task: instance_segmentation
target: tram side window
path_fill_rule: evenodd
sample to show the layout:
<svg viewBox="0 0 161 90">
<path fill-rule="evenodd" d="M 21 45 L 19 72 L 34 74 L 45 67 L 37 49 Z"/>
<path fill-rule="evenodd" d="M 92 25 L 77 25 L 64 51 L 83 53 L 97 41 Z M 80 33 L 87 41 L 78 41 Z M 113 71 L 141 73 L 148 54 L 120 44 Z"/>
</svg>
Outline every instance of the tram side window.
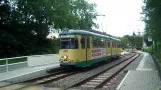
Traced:
<svg viewBox="0 0 161 90">
<path fill-rule="evenodd" d="M 120 48 L 120 44 L 118 42 L 117 44 L 117 48 Z"/>
<path fill-rule="evenodd" d="M 83 50 L 85 47 L 85 38 L 81 38 L 81 46 Z"/>
<path fill-rule="evenodd" d="M 115 48 L 115 42 L 113 40 L 112 45 L 112 47 Z"/>
<path fill-rule="evenodd" d="M 90 40 L 91 39 L 87 38 L 87 48 L 90 48 Z"/>
<path fill-rule="evenodd" d="M 118 43 L 114 42 L 114 48 L 118 47 L 117 46 L 116 44 Z"/>
<path fill-rule="evenodd" d="M 98 43 L 100 46 L 100 48 L 105 48 L 105 40 L 101 38 L 100 41 L 100 43 Z"/>
<path fill-rule="evenodd" d="M 93 48 L 97 48 L 98 44 L 97 46 L 97 38 L 96 37 L 92 37 L 92 46 Z"/>
<path fill-rule="evenodd" d="M 117 48 L 117 43 L 115 42 L 114 46 L 115 45 L 114 47 Z"/>
<path fill-rule="evenodd" d="M 116 48 L 118 48 L 118 43 L 116 43 Z"/>
<path fill-rule="evenodd" d="M 77 49 L 78 47 L 78 39 L 74 39 L 72 40 L 71 38 L 71 49 Z"/>
<path fill-rule="evenodd" d="M 105 48 L 105 40 L 102 38 L 97 37 L 93 37 L 92 40 L 92 47 L 95 48 Z"/>
<path fill-rule="evenodd" d="M 101 38 L 97 38 L 97 48 L 101 48 L 102 47 L 102 43 Z"/>
<path fill-rule="evenodd" d="M 114 42 L 112 40 L 112 48 L 114 48 Z"/>
<path fill-rule="evenodd" d="M 108 41 L 108 48 L 110 48 L 110 41 Z"/>
</svg>

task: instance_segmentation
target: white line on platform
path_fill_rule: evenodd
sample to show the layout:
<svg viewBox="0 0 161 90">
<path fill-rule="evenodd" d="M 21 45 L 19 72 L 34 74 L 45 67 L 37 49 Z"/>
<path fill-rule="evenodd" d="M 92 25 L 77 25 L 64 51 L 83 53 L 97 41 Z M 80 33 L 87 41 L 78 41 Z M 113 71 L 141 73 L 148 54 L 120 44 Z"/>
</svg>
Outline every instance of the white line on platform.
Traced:
<svg viewBox="0 0 161 90">
<path fill-rule="evenodd" d="M 29 75 L 36 72 L 42 72 L 40 71 L 45 72 L 46 72 L 46 69 L 51 67 L 55 67 L 59 64 L 57 64 L 50 66 L 48 66 L 44 67 L 46 66 L 38 67 L 32 67 L 35 71 L 28 72 L 24 73 L 20 73 L 20 75 L 18 75 L 6 78 L 0 79 L 0 82 L 5 80 L 9 80 L 10 79 L 15 78 L 26 75 Z M 12 71 L 10 72 L 15 72 L 13 71 Z M 29 68 L 30 68 L 30 67 L 29 66 Z M 24 69 L 25 69 L 25 68 L 24 67 Z M 7 73 L 7 72 L 6 71 L 6 73 Z"/>
<path fill-rule="evenodd" d="M 129 75 L 130 71 L 129 70 L 121 82 L 116 89 L 116 90 L 120 90 L 121 87 L 128 75 Z"/>
<path fill-rule="evenodd" d="M 143 67 L 146 59 L 145 58 L 147 57 L 148 53 L 144 53 L 144 56 L 141 61 L 136 70 L 143 70 Z"/>
<path fill-rule="evenodd" d="M 34 71 L 30 72 L 24 73 L 23 74 L 11 77 L 2 79 L 0 81 L 8 80 L 13 78 L 20 77 L 21 76 L 30 74 L 35 72 L 42 71 L 42 70 L 47 71 L 45 69 L 42 69 Z"/>
<path fill-rule="evenodd" d="M 138 69 L 136 70 L 145 71 L 150 71 L 154 69 Z"/>
</svg>

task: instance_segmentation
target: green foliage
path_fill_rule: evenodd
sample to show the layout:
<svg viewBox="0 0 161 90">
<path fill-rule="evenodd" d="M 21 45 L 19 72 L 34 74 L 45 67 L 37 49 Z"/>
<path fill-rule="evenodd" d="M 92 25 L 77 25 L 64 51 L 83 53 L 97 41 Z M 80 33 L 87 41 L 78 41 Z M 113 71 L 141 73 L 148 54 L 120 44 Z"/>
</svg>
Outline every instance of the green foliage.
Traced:
<svg viewBox="0 0 161 90">
<path fill-rule="evenodd" d="M 125 35 L 125 36 L 120 38 L 121 40 L 121 46 L 124 48 L 134 48 L 141 49 L 143 45 L 143 37 L 139 35 L 136 35 L 134 32 L 133 35 L 129 36 L 131 35 Z"/>
<path fill-rule="evenodd" d="M 21 57 L 23 58 L 18 58 L 8 59 L 8 64 L 16 63 L 20 62 L 24 62 L 27 61 L 27 57 Z M 0 60 L 0 65 L 5 65 L 6 64 L 6 60 L 7 58 L 3 60 Z"/>
<path fill-rule="evenodd" d="M 161 64 L 161 44 L 159 43 L 155 46 L 154 47 L 154 53 L 155 55 L 158 59 Z"/>
<path fill-rule="evenodd" d="M 121 42 L 121 47 L 124 48 L 128 48 L 129 43 L 130 45 L 129 39 L 125 37 L 122 37 L 120 38 Z"/>
<path fill-rule="evenodd" d="M 159 0 L 144 0 L 145 6 L 143 6 L 143 12 L 144 16 L 143 21 L 144 21 L 146 25 L 145 30 L 145 39 L 148 39 L 148 37 L 151 37 L 153 41 L 149 44 L 153 45 L 154 49 L 153 48 L 153 52 L 161 62 L 161 44 L 160 46 L 161 40 L 161 36 L 160 38 L 161 30 L 161 24 L 160 26 L 161 20 L 161 1 Z M 154 40 L 154 44 L 153 42 Z"/>
<path fill-rule="evenodd" d="M 4 60 L 0 60 L 0 65 L 5 65 L 6 63 L 6 61 Z"/>
<path fill-rule="evenodd" d="M 85 0 L 73 0 L 72 4 L 73 6 L 73 11 L 75 15 L 79 18 L 78 20 L 78 24 L 77 28 L 80 29 L 88 30 L 91 29 L 92 26 L 96 26 L 94 27 L 98 26 L 93 22 L 93 18 L 96 18 L 97 14 L 95 10 L 96 5 L 94 4 L 87 4 L 89 3 Z"/>
<path fill-rule="evenodd" d="M 41 54 L 54 53 L 58 53 L 59 49 L 59 40 L 57 39 L 50 39 L 46 38 L 48 34 L 52 31 L 62 30 L 67 29 L 82 29 L 87 30 L 91 29 L 92 26 L 96 26 L 96 25 L 93 21 L 96 17 L 97 13 L 95 9 L 96 5 L 94 4 L 89 3 L 85 0 L 1 0 L 0 3 L 0 58 L 18 56 L 26 55 Z"/>
<path fill-rule="evenodd" d="M 8 64 L 16 63 L 20 62 L 24 62 L 27 61 L 27 57 L 23 57 L 25 58 L 20 58 L 8 59 Z"/>
<path fill-rule="evenodd" d="M 160 19 L 161 14 L 160 9 L 161 11 L 161 1 L 157 0 L 144 0 L 145 6 L 143 6 L 143 12 L 144 16 L 145 16 L 143 20 L 144 20 L 146 24 L 145 33 L 147 36 L 152 37 L 155 42 L 160 42 L 161 40 L 160 34 L 161 32 L 160 28 L 161 28 L 160 22 L 161 24 L 161 17 Z"/>
<path fill-rule="evenodd" d="M 148 46 L 150 47 L 143 48 L 142 51 L 147 52 L 151 54 L 152 52 L 152 46 Z"/>
</svg>

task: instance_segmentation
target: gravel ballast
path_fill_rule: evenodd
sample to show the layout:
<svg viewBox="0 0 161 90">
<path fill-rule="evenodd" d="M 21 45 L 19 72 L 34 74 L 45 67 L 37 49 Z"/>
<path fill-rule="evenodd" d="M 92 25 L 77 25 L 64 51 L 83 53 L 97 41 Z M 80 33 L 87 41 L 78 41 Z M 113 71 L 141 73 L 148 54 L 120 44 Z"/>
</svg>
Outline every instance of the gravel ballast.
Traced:
<svg viewBox="0 0 161 90">
<path fill-rule="evenodd" d="M 106 64 L 102 66 L 95 69 L 90 70 L 88 71 L 73 75 L 57 81 L 53 83 L 52 84 L 51 82 L 52 86 L 56 87 L 60 87 L 65 89 L 69 88 L 74 85 L 89 78 L 90 77 L 103 71 L 113 66 L 114 65 L 115 65 L 125 60 L 126 59 L 127 59 L 133 56 L 134 55 L 131 55 L 127 56 L 116 61 L 112 62 L 108 64 Z"/>
</svg>

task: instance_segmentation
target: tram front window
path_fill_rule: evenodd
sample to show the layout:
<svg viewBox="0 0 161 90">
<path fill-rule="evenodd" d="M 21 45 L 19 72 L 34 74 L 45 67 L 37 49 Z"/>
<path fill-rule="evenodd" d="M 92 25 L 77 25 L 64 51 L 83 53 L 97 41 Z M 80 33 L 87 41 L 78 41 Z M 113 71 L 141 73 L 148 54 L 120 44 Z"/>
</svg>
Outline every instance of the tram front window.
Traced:
<svg viewBox="0 0 161 90">
<path fill-rule="evenodd" d="M 78 39 L 72 38 L 64 38 L 62 39 L 61 39 L 60 43 L 61 41 L 60 45 L 60 48 L 63 49 L 78 49 Z"/>
</svg>

